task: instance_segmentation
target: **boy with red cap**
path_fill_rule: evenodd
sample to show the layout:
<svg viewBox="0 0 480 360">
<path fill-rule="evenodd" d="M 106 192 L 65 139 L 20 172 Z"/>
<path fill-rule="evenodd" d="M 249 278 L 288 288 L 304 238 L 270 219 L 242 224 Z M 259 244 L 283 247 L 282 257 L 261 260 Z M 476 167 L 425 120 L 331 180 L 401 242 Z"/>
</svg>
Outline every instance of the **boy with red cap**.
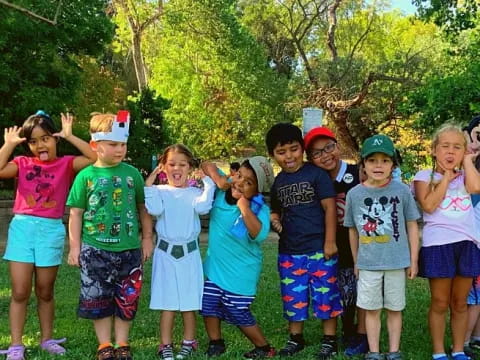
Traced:
<svg viewBox="0 0 480 360">
<path fill-rule="evenodd" d="M 339 258 L 338 269 L 338 282 L 344 311 L 342 315 L 343 335 L 347 345 L 345 355 L 350 356 L 368 353 L 368 344 L 365 327 L 365 312 L 361 309 L 356 307 L 356 278 L 354 272 L 354 265 L 349 240 L 348 228 L 343 226 L 346 198 L 347 192 L 359 183 L 359 166 L 355 164 L 348 164 L 340 158 L 341 152 L 334 133 L 327 127 L 322 126 L 311 129 L 304 137 L 304 141 L 307 158 L 310 162 L 328 172 L 333 182 L 336 193 L 337 219 L 337 229 L 336 233 Z M 358 326 L 355 326 L 355 313 L 357 313 Z"/>
</svg>

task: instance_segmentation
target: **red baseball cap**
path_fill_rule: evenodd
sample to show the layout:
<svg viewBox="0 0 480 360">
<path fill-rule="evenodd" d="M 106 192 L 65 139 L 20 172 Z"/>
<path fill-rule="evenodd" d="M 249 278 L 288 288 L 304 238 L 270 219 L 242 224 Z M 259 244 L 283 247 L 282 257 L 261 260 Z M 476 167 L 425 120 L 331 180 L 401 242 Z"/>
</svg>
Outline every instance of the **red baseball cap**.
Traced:
<svg viewBox="0 0 480 360">
<path fill-rule="evenodd" d="M 305 149 L 308 149 L 313 140 L 318 137 L 327 137 L 335 141 L 336 142 L 337 141 L 335 136 L 333 132 L 329 129 L 327 127 L 321 126 L 322 127 L 317 127 L 310 130 L 304 137 L 304 145 Z"/>
</svg>

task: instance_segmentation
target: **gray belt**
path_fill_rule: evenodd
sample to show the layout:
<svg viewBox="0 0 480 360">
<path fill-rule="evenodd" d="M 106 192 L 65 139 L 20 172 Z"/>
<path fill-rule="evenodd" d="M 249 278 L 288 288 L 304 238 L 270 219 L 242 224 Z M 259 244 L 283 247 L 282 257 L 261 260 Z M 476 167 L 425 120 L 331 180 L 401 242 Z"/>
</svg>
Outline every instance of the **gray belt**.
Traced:
<svg viewBox="0 0 480 360">
<path fill-rule="evenodd" d="M 190 253 L 198 249 L 197 240 L 193 240 L 185 244 L 178 245 L 174 245 L 163 239 L 159 239 L 157 245 L 158 249 L 168 253 L 176 259 L 180 259 Z"/>
</svg>

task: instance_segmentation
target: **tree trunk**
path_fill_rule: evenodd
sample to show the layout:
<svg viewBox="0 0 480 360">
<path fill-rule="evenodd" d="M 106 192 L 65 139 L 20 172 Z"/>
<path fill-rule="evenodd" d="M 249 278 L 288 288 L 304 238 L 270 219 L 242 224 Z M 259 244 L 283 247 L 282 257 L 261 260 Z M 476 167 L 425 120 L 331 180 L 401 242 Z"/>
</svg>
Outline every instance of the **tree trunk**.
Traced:
<svg viewBox="0 0 480 360">
<path fill-rule="evenodd" d="M 139 92 L 142 92 L 147 86 L 147 73 L 145 65 L 141 48 L 141 33 L 137 31 L 132 31 L 132 47 L 133 59 L 137 81 L 138 87 Z"/>
</svg>

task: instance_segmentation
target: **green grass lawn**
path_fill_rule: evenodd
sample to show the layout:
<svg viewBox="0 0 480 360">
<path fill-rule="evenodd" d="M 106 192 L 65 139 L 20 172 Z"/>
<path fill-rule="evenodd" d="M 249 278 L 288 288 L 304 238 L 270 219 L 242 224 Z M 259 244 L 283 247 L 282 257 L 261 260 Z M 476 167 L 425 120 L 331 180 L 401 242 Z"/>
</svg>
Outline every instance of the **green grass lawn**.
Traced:
<svg viewBox="0 0 480 360">
<path fill-rule="evenodd" d="M 56 285 L 56 309 L 55 338 L 68 337 L 66 345 L 68 351 L 65 359 L 93 359 L 97 345 L 91 321 L 76 318 L 79 288 L 79 270 L 65 265 L 61 267 Z M 278 348 L 283 346 L 287 338 L 287 322 L 283 319 L 278 277 L 276 269 L 276 244 L 269 242 L 264 245 L 265 253 L 264 268 L 257 298 L 253 306 L 253 312 L 271 344 Z M 401 347 L 406 359 L 422 360 L 430 358 L 430 343 L 426 317 L 429 299 L 427 283 L 423 278 L 408 282 L 407 295 L 407 307 L 404 313 L 404 328 Z M 150 294 L 150 263 L 147 263 L 145 274 L 145 284 L 138 313 L 131 331 L 131 343 L 135 359 L 155 359 L 159 335 L 159 312 L 150 310 L 148 306 Z M 1 259 L 0 267 L 0 348 L 8 348 L 9 340 L 8 316 L 9 296 L 9 286 L 7 263 Z M 38 345 L 39 329 L 37 317 L 35 313 L 36 301 L 32 298 L 29 305 L 29 314 L 24 337 L 29 359 L 52 359 L 48 355 L 40 351 Z M 237 328 L 229 325 L 223 325 L 224 337 L 228 346 L 227 353 L 219 359 L 241 359 L 243 352 L 253 347 L 241 334 Z M 315 359 L 321 338 L 321 322 L 312 318 L 305 324 L 305 335 L 308 347 L 292 359 Z M 207 339 L 202 320 L 198 316 L 198 339 L 200 343 L 200 351 L 193 359 L 205 358 L 203 354 L 207 345 Z M 174 341 L 178 344 L 182 338 L 181 323 L 177 322 Z M 382 341 L 382 351 L 388 351 L 386 330 L 384 326 Z M 338 355 L 338 359 L 345 358 Z"/>
</svg>

